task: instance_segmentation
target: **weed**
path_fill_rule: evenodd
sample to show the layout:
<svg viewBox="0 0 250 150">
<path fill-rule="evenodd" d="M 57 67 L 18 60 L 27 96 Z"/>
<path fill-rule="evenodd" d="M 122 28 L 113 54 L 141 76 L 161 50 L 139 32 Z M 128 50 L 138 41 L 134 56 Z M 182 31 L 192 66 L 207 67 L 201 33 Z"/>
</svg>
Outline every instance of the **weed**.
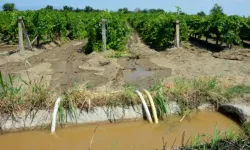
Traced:
<svg viewBox="0 0 250 150">
<path fill-rule="evenodd" d="M 225 97 L 229 98 L 228 99 L 236 97 L 241 97 L 246 94 L 250 94 L 250 86 L 248 85 L 240 84 L 242 85 L 235 85 L 230 87 L 226 89 L 225 94 L 224 92 Z"/>
<path fill-rule="evenodd" d="M 18 87 L 14 86 L 13 82 L 14 76 L 12 76 L 9 74 L 8 73 L 8 77 L 6 80 L 5 78 L 0 71 L 0 105 L 1 111 L 2 113 L 13 114 L 16 110 L 17 112 L 18 108 L 17 106 L 23 102 L 22 100 L 21 93 L 21 86 Z"/>
<path fill-rule="evenodd" d="M 157 113 L 159 117 L 159 118 L 164 119 L 162 118 L 166 115 L 168 115 L 168 108 L 166 107 L 167 105 L 167 101 L 166 97 L 162 94 L 163 93 L 157 92 L 156 97 L 154 99 L 155 106 L 157 111 Z"/>
<path fill-rule="evenodd" d="M 204 134 L 199 135 L 195 136 L 194 137 L 191 143 L 192 147 L 195 147 L 200 145 L 204 143 L 204 142 L 203 138 L 207 135 Z"/>
<path fill-rule="evenodd" d="M 215 78 L 206 78 L 190 79 L 186 79 L 182 78 L 174 81 L 173 85 L 171 88 L 167 88 L 165 92 L 168 97 L 168 99 L 172 101 L 176 101 L 179 105 L 181 110 L 181 114 L 184 114 L 184 112 L 189 112 L 189 109 L 196 109 L 203 103 L 209 102 L 211 103 L 228 101 L 224 98 L 223 93 L 222 86 L 221 86 L 219 81 Z"/>
<path fill-rule="evenodd" d="M 132 100 L 136 99 L 137 96 L 135 92 L 136 88 L 136 86 L 130 85 L 125 85 L 124 90 L 125 94 L 128 98 Z"/>
<path fill-rule="evenodd" d="M 211 146 L 212 148 L 215 147 L 216 143 L 221 139 L 222 139 L 222 135 L 219 130 L 218 127 L 219 126 L 216 126 L 213 136 L 212 140 L 211 141 Z"/>
<path fill-rule="evenodd" d="M 216 126 L 213 136 L 205 141 L 203 139 L 208 136 L 204 134 L 199 135 L 194 137 L 192 142 L 190 146 L 183 146 L 180 148 L 178 149 L 185 150 L 198 150 L 202 149 L 207 150 L 215 150 L 219 149 L 226 150 L 232 150 L 249 149 L 250 147 L 250 143 L 244 135 L 239 136 L 236 134 L 230 131 L 223 132 L 219 131 L 218 126 Z"/>
<path fill-rule="evenodd" d="M 157 113 L 159 118 L 163 119 L 164 116 L 168 115 L 168 110 L 167 105 L 168 107 L 168 101 L 166 95 L 164 93 L 164 86 L 160 80 L 158 79 L 157 75 L 155 75 L 154 82 L 154 84 L 151 89 L 152 92 L 155 93 L 154 96 L 153 100 L 154 100 L 155 105 Z"/>
<path fill-rule="evenodd" d="M 58 122 L 57 120 L 57 122 L 62 126 L 66 123 L 66 117 L 67 119 L 66 115 L 66 111 L 65 108 L 62 108 L 64 107 L 60 104 L 58 108 L 57 117 Z"/>
<path fill-rule="evenodd" d="M 243 133 L 250 138 L 250 123 L 248 122 L 249 123 L 245 123 L 242 128 L 243 128 Z"/>
</svg>

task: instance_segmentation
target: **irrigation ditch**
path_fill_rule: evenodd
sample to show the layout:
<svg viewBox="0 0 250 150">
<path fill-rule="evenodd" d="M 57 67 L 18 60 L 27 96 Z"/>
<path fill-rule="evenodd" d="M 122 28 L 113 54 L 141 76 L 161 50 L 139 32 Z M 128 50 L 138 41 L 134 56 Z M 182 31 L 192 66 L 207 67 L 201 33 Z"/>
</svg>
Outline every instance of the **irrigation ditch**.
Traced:
<svg viewBox="0 0 250 150">
<path fill-rule="evenodd" d="M 62 117 L 58 124 L 69 125 L 73 125 L 82 124 L 108 122 L 115 123 L 128 120 L 137 120 L 146 119 L 146 115 L 142 105 L 133 105 L 135 106 L 119 107 L 113 107 L 107 106 L 90 108 L 88 111 L 79 109 L 75 110 L 74 114 L 66 110 L 66 114 L 62 120 Z M 15 116 L 11 115 L 3 114 L 2 113 L 0 122 L 1 124 L 1 128 L 2 132 L 4 132 L 36 129 L 46 127 L 50 127 L 52 120 L 52 110 L 35 110 L 33 111 L 24 111 L 21 113 L 15 114 Z M 216 111 L 220 112 L 229 117 L 240 123 L 241 125 L 249 121 L 250 113 L 250 106 L 245 104 L 224 104 L 219 106 L 217 111 L 216 106 L 208 103 L 204 103 L 198 107 L 197 111 Z M 167 104 L 165 104 L 168 109 L 168 115 L 180 115 L 181 113 L 180 106 L 175 102 L 170 102 Z"/>
</svg>

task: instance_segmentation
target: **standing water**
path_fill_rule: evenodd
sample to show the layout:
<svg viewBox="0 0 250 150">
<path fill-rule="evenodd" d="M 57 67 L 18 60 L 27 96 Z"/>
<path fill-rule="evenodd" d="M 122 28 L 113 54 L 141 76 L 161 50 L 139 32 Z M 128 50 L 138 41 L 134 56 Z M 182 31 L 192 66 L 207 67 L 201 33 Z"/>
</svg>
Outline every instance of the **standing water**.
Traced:
<svg viewBox="0 0 250 150">
<path fill-rule="evenodd" d="M 183 132 L 185 131 L 185 140 L 202 133 L 212 136 L 217 126 L 221 132 L 229 130 L 238 133 L 240 132 L 240 127 L 234 122 L 221 114 L 214 112 L 201 112 L 193 115 L 191 120 L 185 119 L 181 123 L 180 120 L 183 117 L 169 117 L 167 121 L 161 122 L 157 125 L 148 123 L 147 121 L 129 122 L 125 122 L 114 124 L 109 123 L 85 125 L 77 127 L 70 127 L 62 129 L 58 129 L 55 134 L 50 134 L 49 131 L 35 131 L 12 133 L 0 136 L 0 144 L 1 150 L 87 150 L 91 141 L 95 128 L 98 126 L 94 136 L 91 150 L 107 150 L 111 149 L 116 150 L 143 150 L 162 149 L 162 136 L 168 142 L 167 147 L 171 147 L 176 137 L 175 147 L 180 146 Z"/>
</svg>

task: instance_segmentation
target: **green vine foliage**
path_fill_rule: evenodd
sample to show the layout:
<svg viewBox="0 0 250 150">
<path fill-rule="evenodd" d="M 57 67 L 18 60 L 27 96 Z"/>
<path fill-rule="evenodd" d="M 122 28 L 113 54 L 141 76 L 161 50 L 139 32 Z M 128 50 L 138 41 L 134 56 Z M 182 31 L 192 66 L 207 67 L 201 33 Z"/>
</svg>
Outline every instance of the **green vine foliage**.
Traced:
<svg viewBox="0 0 250 150">
<path fill-rule="evenodd" d="M 71 39 L 83 39 L 87 37 L 88 33 L 88 29 L 90 18 L 92 18 L 96 16 L 97 15 L 96 13 L 92 13 L 78 12 L 79 13 L 72 12 L 68 12 L 66 13 L 67 25 L 68 37 Z"/>
<path fill-rule="evenodd" d="M 17 42 L 18 33 L 17 22 L 18 17 L 22 15 L 27 30 L 30 37 L 32 39 L 38 36 L 38 43 L 43 42 L 49 42 L 53 40 L 59 39 L 63 39 L 68 37 L 72 39 L 82 39 L 87 37 L 88 28 L 88 21 L 91 16 L 86 14 L 88 13 L 67 12 L 52 10 L 44 9 L 36 11 L 29 11 L 31 10 L 24 11 L 4 12 L 0 12 L 0 18 L 1 16 L 0 25 L 0 30 L 1 40 L 7 42 L 11 40 Z"/>
<path fill-rule="evenodd" d="M 131 33 L 131 30 L 127 23 L 125 18 L 123 14 L 121 13 L 108 12 L 106 11 L 107 12 L 102 12 L 97 15 L 90 20 L 89 26 L 88 43 L 84 48 L 84 52 L 88 54 L 94 51 L 101 51 L 103 46 L 102 39 L 102 25 L 101 21 L 102 19 L 106 19 L 106 35 L 107 49 L 117 50 L 118 51 L 122 51 L 126 49 L 126 44 Z"/>
<path fill-rule="evenodd" d="M 89 53 L 102 50 L 102 31 L 101 19 L 107 19 L 106 27 L 107 45 L 107 49 L 111 49 L 121 51 L 126 49 L 126 44 L 131 33 L 130 25 L 137 31 L 144 42 L 148 45 L 157 50 L 165 50 L 165 49 L 173 46 L 175 38 L 175 28 L 176 20 L 180 20 L 180 32 L 181 40 L 184 41 L 188 40 L 191 35 L 197 38 L 205 37 L 208 38 L 214 38 L 217 44 L 221 43 L 225 43 L 230 47 L 234 44 L 240 44 L 244 40 L 250 40 L 250 17 L 247 18 L 235 15 L 231 16 L 228 16 L 222 13 L 212 13 L 208 16 L 188 15 L 181 12 L 179 7 L 175 13 L 171 12 L 165 13 L 164 11 L 156 12 L 149 12 L 145 13 L 141 12 L 125 14 L 121 12 L 110 12 L 106 11 L 86 13 L 87 12 L 80 12 L 60 11 L 44 9 L 33 11 L 16 11 L 8 12 L 0 11 L 0 42 L 18 42 L 18 35 L 17 20 L 19 16 L 22 16 L 30 38 L 33 39 L 38 35 L 38 43 L 49 42 L 57 39 L 61 40 L 66 38 L 75 39 L 83 39 L 88 38 L 88 43 L 84 49 L 84 53 Z"/>
<path fill-rule="evenodd" d="M 203 36 L 207 38 L 214 38 L 216 39 L 216 43 L 219 44 L 219 41 L 226 43 L 230 48 L 233 44 L 240 44 L 241 42 L 244 38 L 249 39 L 249 35 L 245 34 L 246 33 L 250 33 L 249 26 L 247 23 L 247 19 L 245 19 L 242 17 L 235 15 L 231 16 L 227 16 L 223 14 L 214 14 L 216 15 L 211 15 L 204 17 L 203 17 L 196 15 L 192 15 L 186 16 L 187 23 L 189 27 L 190 31 L 190 35 L 201 37 Z"/>
<path fill-rule="evenodd" d="M 149 45 L 153 48 L 157 50 L 164 50 L 169 47 L 173 46 L 175 38 L 175 33 L 176 21 L 179 20 L 180 22 L 180 26 L 181 32 L 180 30 L 181 36 L 181 40 L 187 40 L 188 38 L 189 32 L 188 27 L 186 23 L 184 15 L 180 15 L 175 13 L 156 12 L 158 13 L 141 13 L 131 14 L 128 20 L 134 29 L 135 28 L 144 42 Z"/>
<path fill-rule="evenodd" d="M 17 24 L 18 12 L 14 11 L 15 12 L 0 12 L 0 33 L 2 34 L 1 36 L 1 40 L 4 41 L 16 41 L 17 39 L 16 34 L 18 30 L 17 29 Z"/>
<path fill-rule="evenodd" d="M 240 38 L 243 40 L 250 40 L 250 17 L 246 18 L 242 18 L 243 22 L 242 20 L 242 27 L 240 31 Z"/>
</svg>

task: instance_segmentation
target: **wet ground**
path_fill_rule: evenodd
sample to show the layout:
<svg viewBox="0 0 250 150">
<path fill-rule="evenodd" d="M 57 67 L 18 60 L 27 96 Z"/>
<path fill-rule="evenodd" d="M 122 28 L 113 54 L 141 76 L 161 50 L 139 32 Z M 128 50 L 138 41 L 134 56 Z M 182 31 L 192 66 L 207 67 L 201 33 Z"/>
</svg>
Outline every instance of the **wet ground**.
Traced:
<svg viewBox="0 0 250 150">
<path fill-rule="evenodd" d="M 0 136 L 0 141 L 1 149 L 12 150 L 79 150 L 88 149 L 95 129 L 96 129 L 91 149 L 96 150 L 107 150 L 111 149 L 116 150 L 153 150 L 162 148 L 162 137 L 167 143 L 167 147 L 171 148 L 174 142 L 174 146 L 175 147 L 181 146 L 183 132 L 185 131 L 185 143 L 191 143 L 186 141 L 191 137 L 204 134 L 208 136 L 204 139 L 206 140 L 208 137 L 212 137 L 216 127 L 221 131 L 229 131 L 237 133 L 240 133 L 240 127 L 234 122 L 221 114 L 214 112 L 202 112 L 193 114 L 191 120 L 185 119 L 181 122 L 180 121 L 182 117 L 169 117 L 167 121 L 161 122 L 157 125 L 149 123 L 145 121 L 119 123 L 115 124 L 98 124 L 86 125 L 75 127 L 70 127 L 62 129 L 57 129 L 56 134 L 52 135 L 47 131 L 35 131 L 15 133 L 11 133 Z"/>
<path fill-rule="evenodd" d="M 228 84 L 250 84 L 250 51 L 246 49 L 227 50 L 219 53 L 213 53 L 204 48 L 195 45 L 191 43 L 182 43 L 182 47 L 178 49 L 173 48 L 163 52 L 156 52 L 145 45 L 138 36 L 134 35 L 128 43 L 128 48 L 132 54 L 132 57 L 110 58 L 108 51 L 100 53 L 93 53 L 89 55 L 86 55 L 80 52 L 82 47 L 86 44 L 87 40 L 79 41 L 70 41 L 60 47 L 53 47 L 48 50 L 37 50 L 33 52 L 29 51 L 19 54 L 16 53 L 9 56 L 0 56 L 0 71 L 6 74 L 10 73 L 26 81 L 38 81 L 42 80 L 54 89 L 58 89 L 60 91 L 68 90 L 86 83 L 98 91 L 112 91 L 121 90 L 125 84 L 130 84 L 134 85 L 139 89 L 148 89 L 154 85 L 156 79 L 161 80 L 165 83 L 170 83 L 177 78 L 216 77 Z"/>
</svg>

